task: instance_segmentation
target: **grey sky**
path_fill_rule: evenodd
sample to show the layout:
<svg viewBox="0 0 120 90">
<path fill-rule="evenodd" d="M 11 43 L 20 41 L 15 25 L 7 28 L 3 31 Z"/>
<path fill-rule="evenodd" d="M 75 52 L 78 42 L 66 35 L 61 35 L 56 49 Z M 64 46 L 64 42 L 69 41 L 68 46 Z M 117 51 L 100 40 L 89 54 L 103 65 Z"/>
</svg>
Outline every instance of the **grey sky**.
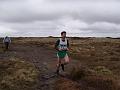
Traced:
<svg viewBox="0 0 120 90">
<path fill-rule="evenodd" d="M 59 36 L 59 33 L 64 30 L 67 31 L 69 36 L 106 36 L 119 37 L 120 35 L 120 10 L 119 12 L 120 5 L 120 1 L 118 0 L 0 0 L 0 36 L 10 35 L 11 36 L 47 36 L 51 35 L 55 36 Z"/>
</svg>

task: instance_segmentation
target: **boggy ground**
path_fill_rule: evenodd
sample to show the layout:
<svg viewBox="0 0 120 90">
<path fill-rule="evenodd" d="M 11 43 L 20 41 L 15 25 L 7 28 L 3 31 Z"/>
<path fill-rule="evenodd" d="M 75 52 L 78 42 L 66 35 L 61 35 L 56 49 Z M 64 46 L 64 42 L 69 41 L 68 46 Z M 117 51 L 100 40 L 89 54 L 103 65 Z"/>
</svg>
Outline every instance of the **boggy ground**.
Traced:
<svg viewBox="0 0 120 90">
<path fill-rule="evenodd" d="M 72 57 L 70 64 L 66 66 L 65 72 L 61 72 L 61 73 L 60 77 L 55 74 L 56 68 L 56 52 L 54 49 L 55 38 L 16 38 L 18 39 L 13 39 L 13 44 L 11 44 L 10 49 L 9 51 L 5 52 L 4 52 L 2 48 L 2 44 L 1 43 L 0 54 L 0 58 L 1 62 L 5 61 L 5 63 L 10 62 L 11 62 L 10 58 L 14 59 L 18 59 L 18 61 L 22 60 L 33 65 L 32 67 L 34 71 L 36 71 L 34 78 L 38 78 L 37 79 L 34 87 L 31 86 L 34 84 L 27 84 L 33 90 L 119 90 L 119 73 L 117 73 L 119 70 L 119 61 L 120 63 L 119 56 L 119 51 L 120 44 L 119 40 L 106 40 L 102 39 L 96 40 L 87 38 L 87 39 L 72 38 L 71 41 L 71 47 L 70 54 Z M 19 90 L 17 89 L 11 89 L 15 87 L 7 88 L 0 90 Z M 29 90 L 30 88 L 29 88 L 24 87 L 25 90 Z M 30 66 L 26 64 L 26 67 Z M 3 69 L 0 69 L 1 73 Z M 110 59 L 107 57 L 111 56 Z M 18 84 L 19 88 L 21 87 Z M 112 66 L 111 68 L 109 67 Z M 7 75 L 9 74 L 4 74 Z"/>
</svg>

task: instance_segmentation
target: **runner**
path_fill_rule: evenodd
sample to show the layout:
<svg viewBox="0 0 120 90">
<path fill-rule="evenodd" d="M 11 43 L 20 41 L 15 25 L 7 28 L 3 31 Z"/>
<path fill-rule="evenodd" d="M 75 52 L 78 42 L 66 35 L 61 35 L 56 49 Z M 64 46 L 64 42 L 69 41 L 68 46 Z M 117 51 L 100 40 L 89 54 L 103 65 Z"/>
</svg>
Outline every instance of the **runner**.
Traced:
<svg viewBox="0 0 120 90">
<path fill-rule="evenodd" d="M 56 41 L 55 48 L 57 51 L 58 62 L 57 63 L 57 68 L 56 73 L 59 74 L 59 68 L 62 67 L 63 72 L 64 70 L 64 65 L 68 64 L 69 62 L 68 52 L 69 50 L 69 42 L 67 38 L 66 37 L 66 32 L 64 31 L 62 32 L 61 33 L 61 38 Z"/>
<path fill-rule="evenodd" d="M 9 49 L 9 45 L 11 42 L 11 41 L 10 37 L 6 36 L 3 40 L 3 44 L 5 45 L 5 50 L 8 50 Z"/>
</svg>

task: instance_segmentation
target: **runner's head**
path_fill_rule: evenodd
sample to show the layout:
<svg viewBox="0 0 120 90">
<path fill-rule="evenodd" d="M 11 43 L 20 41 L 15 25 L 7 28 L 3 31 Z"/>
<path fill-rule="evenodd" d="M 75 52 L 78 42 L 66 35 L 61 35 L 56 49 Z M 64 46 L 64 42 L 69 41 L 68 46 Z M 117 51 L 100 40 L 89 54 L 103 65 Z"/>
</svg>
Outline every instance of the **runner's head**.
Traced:
<svg viewBox="0 0 120 90">
<path fill-rule="evenodd" d="M 61 34 L 62 38 L 66 38 L 66 31 L 62 31 Z"/>
<path fill-rule="evenodd" d="M 8 36 L 4 37 L 7 38 L 8 38 Z"/>
</svg>

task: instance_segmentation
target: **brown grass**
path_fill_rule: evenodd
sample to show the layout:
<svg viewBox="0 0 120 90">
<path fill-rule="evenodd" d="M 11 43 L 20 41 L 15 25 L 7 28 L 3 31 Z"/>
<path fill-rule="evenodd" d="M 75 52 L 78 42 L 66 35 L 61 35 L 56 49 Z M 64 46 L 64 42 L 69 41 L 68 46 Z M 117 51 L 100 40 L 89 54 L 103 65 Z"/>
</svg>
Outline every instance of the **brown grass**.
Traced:
<svg viewBox="0 0 120 90">
<path fill-rule="evenodd" d="M 120 90 L 120 88 L 118 84 L 120 81 L 120 39 L 104 38 L 70 38 L 70 47 L 71 47 L 70 51 L 70 55 L 78 60 L 84 65 L 87 67 L 78 67 L 73 68 L 73 69 L 70 74 L 70 79 L 63 79 L 63 78 L 57 81 L 56 84 L 57 84 L 55 88 L 57 90 L 69 90 L 67 89 L 76 90 Z M 41 46 L 45 46 L 49 48 L 54 49 L 54 45 L 56 40 L 56 38 L 23 38 L 15 39 L 14 44 L 21 44 L 32 45 Z"/>
<path fill-rule="evenodd" d="M 32 64 L 28 62 L 26 62 L 22 60 L 20 60 L 16 58 L 12 58 L 11 60 L 1 61 L 0 62 L 0 90 L 32 90 L 32 89 L 35 85 L 35 83 L 37 83 L 38 72 Z"/>
<path fill-rule="evenodd" d="M 106 67 L 111 70 L 115 75 L 116 73 L 119 78 L 120 74 L 118 71 L 120 71 L 120 39 L 116 39 L 104 38 L 92 38 L 94 39 L 89 39 L 79 40 L 81 39 L 76 40 L 72 40 L 71 43 L 71 48 L 70 55 L 74 58 L 78 59 L 79 60 L 90 68 L 93 68 L 98 66 L 102 66 Z"/>
<path fill-rule="evenodd" d="M 73 90 L 119 90 L 120 88 L 120 87 L 117 80 L 115 79 L 113 74 L 110 74 L 113 72 L 111 72 L 107 69 L 104 67 L 97 67 L 97 69 L 96 70 L 90 69 L 86 67 L 82 67 L 76 66 L 78 67 L 74 67 L 73 70 L 72 69 L 69 75 L 69 79 L 63 79 L 63 78 L 57 81 L 56 84 L 57 82 L 55 89 L 56 90 L 70 90 L 68 89 Z M 108 73 L 106 75 L 105 71 L 106 72 Z M 105 72 L 103 72 L 104 70 Z"/>
<path fill-rule="evenodd" d="M 2 53 L 4 51 L 2 43 L 0 43 L 0 53 Z"/>
<path fill-rule="evenodd" d="M 62 78 L 60 78 L 55 84 L 55 90 L 80 90 L 80 85 L 74 81 L 68 79 Z"/>
</svg>

